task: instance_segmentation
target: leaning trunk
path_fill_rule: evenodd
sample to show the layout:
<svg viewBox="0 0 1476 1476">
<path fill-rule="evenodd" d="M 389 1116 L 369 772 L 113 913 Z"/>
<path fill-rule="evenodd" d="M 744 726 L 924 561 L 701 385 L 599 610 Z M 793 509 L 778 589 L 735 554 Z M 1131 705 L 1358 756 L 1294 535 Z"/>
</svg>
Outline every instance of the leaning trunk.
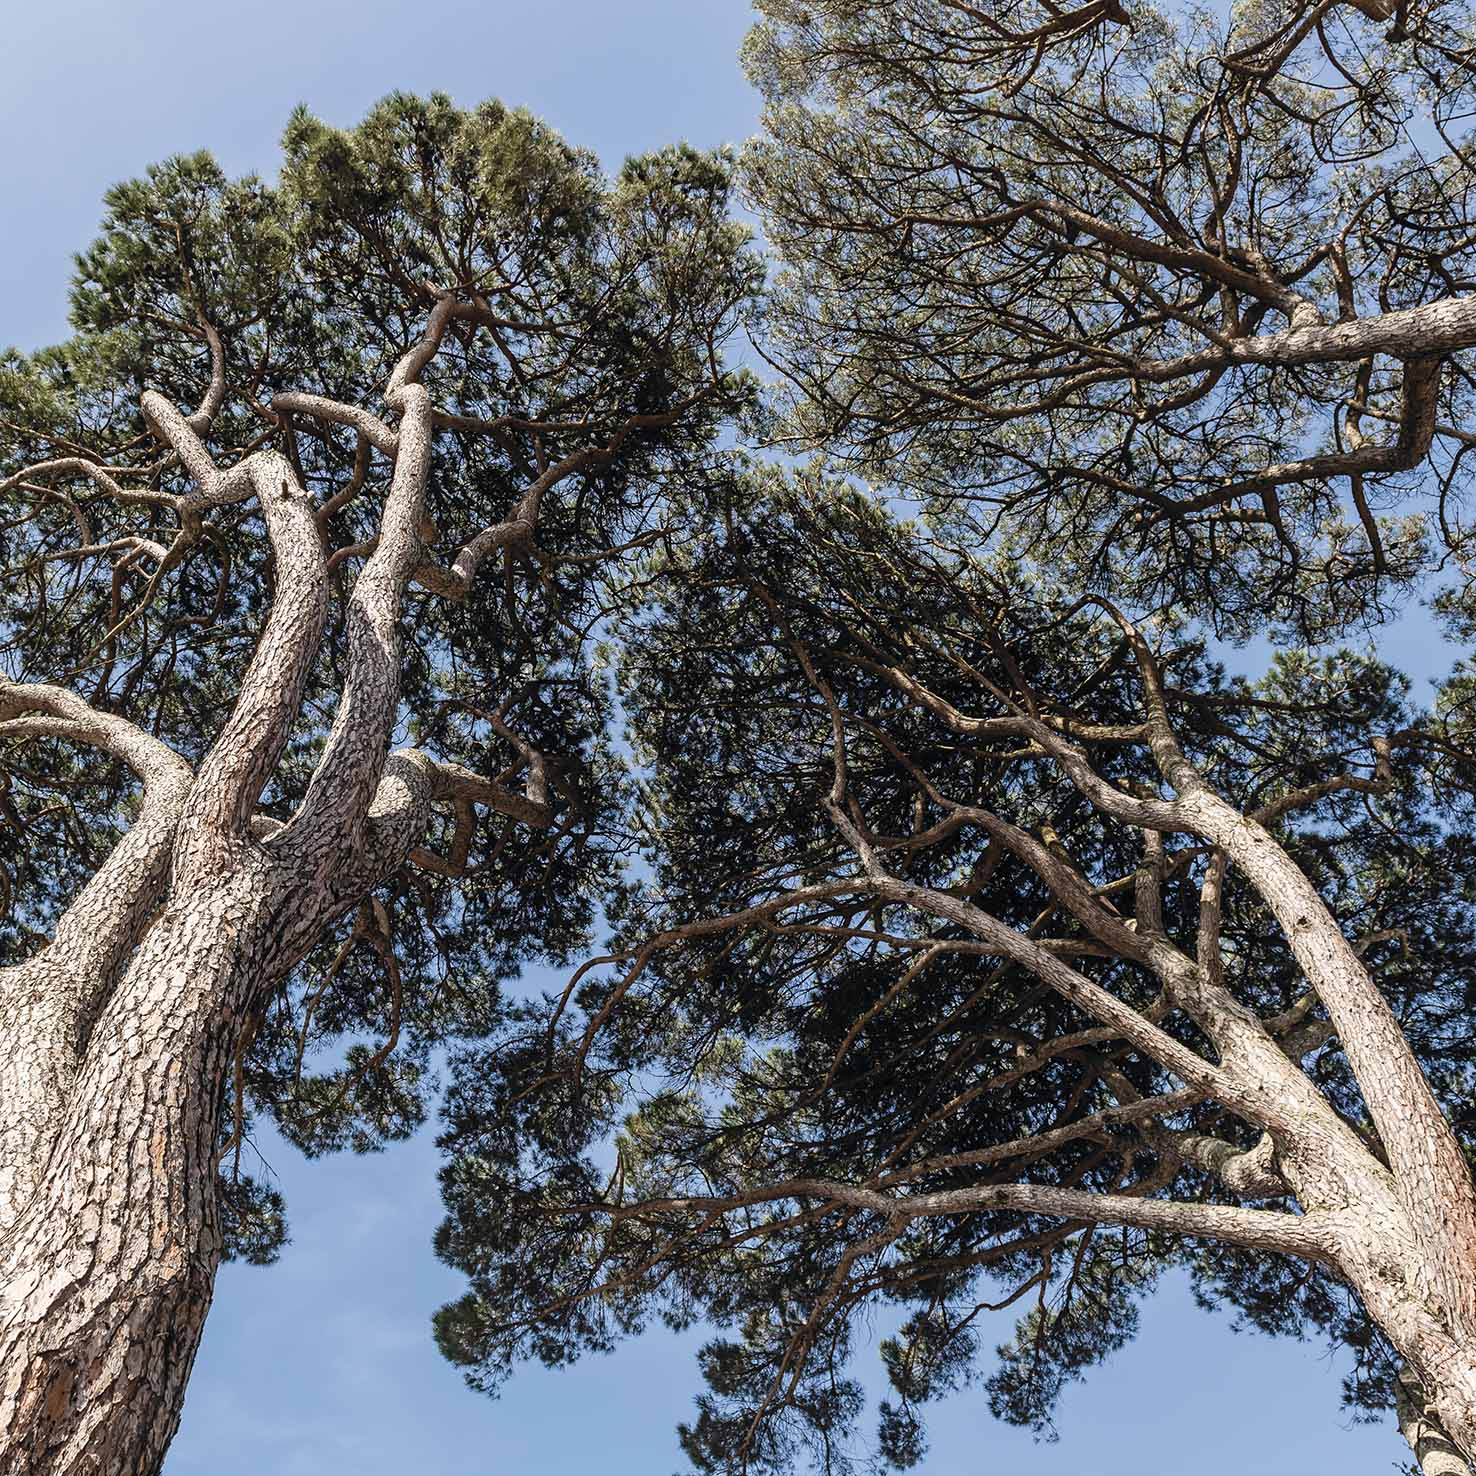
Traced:
<svg viewBox="0 0 1476 1476">
<path fill-rule="evenodd" d="M 154 1476 L 177 1426 L 222 1251 L 214 1184 L 219 1104 L 239 1018 L 257 988 L 267 886 L 249 865 L 216 887 L 202 886 L 170 905 L 151 928 L 94 1030 L 41 1185 L 0 1243 L 0 1474 L 11 1476 Z"/>
<path fill-rule="evenodd" d="M 1397 1409 L 1401 1430 L 1411 1442 L 1427 1473 L 1449 1476 L 1450 1471 L 1466 1476 L 1468 1462 L 1476 1467 L 1476 1339 L 1461 1334 L 1450 1314 L 1417 1293 L 1423 1277 L 1417 1241 L 1395 1204 L 1372 1197 L 1347 1209 L 1335 1264 L 1404 1361 Z M 1418 1388 L 1418 1417 L 1411 1394 Z"/>
<path fill-rule="evenodd" d="M 1469 1342 L 1453 1340 L 1441 1329 L 1425 1329 L 1403 1341 L 1399 1351 L 1406 1357 L 1406 1370 L 1399 1383 L 1396 1411 L 1401 1433 L 1407 1438 L 1425 1476 L 1468 1476 L 1476 1466 L 1476 1350 Z"/>
</svg>

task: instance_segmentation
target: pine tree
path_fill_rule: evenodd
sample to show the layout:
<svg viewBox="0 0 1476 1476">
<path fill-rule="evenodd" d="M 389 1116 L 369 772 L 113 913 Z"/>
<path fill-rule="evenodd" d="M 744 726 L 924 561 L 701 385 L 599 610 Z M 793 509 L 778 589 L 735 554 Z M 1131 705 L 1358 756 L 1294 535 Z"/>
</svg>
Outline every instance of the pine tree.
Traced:
<svg viewBox="0 0 1476 1476">
<path fill-rule="evenodd" d="M 630 160 L 614 179 L 525 112 L 394 95 L 346 133 L 294 114 L 279 182 L 227 178 L 206 154 L 175 158 L 109 193 L 101 238 L 78 259 L 70 340 L 0 368 L 4 452 L 0 603 L 5 918 L 0 998 L 0 1467 L 9 1476 L 156 1472 L 174 1430 L 221 1255 L 270 1260 L 285 1231 L 281 1197 L 242 1172 L 242 1142 L 263 1117 L 311 1153 L 402 1138 L 424 1119 L 433 1054 L 490 1029 L 520 960 L 582 951 L 600 898 L 619 880 L 626 790 L 607 736 L 609 695 L 592 648 L 613 570 L 661 538 L 712 467 L 715 430 L 749 393 L 721 358 L 759 279 L 742 227 L 728 220 L 729 163 L 682 147 Z"/>
</svg>

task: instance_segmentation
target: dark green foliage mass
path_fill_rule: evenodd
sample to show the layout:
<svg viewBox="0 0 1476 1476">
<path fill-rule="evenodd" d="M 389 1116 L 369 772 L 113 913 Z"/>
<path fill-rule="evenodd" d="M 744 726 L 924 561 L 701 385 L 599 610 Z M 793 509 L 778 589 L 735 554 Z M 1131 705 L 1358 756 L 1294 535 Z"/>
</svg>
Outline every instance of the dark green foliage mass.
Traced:
<svg viewBox="0 0 1476 1476">
<path fill-rule="evenodd" d="M 1132 962 L 1091 946 L 1040 879 L 970 826 L 949 826 L 929 786 L 1039 834 L 1130 915 L 1142 836 L 1104 821 L 1045 757 L 1007 734 L 962 737 L 887 676 L 898 670 L 965 714 L 1000 711 L 1001 692 L 1025 693 L 1084 742 L 1099 772 L 1126 788 L 1157 782 L 1141 741 L 1123 740 L 1141 714 L 1136 671 L 1117 625 L 1010 559 L 975 560 L 817 472 L 756 475 L 729 490 L 704 529 L 673 552 L 627 619 L 621 696 L 648 779 L 638 811 L 653 875 L 617 917 L 618 965 L 582 974 L 562 998 L 529 1003 L 462 1064 L 446 1110 L 442 1255 L 471 1276 L 472 1292 L 437 1318 L 441 1347 L 489 1389 L 523 1356 L 561 1363 L 658 1317 L 680 1326 L 702 1317 L 723 1329 L 700 1357 L 709 1390 L 682 1442 L 699 1470 L 845 1469 L 863 1402 L 849 1363 L 857 1321 L 889 1306 L 901 1327 L 880 1349 L 893 1391 L 880 1411 L 879 1450 L 894 1466 L 914 1465 L 926 1449 L 919 1406 L 983 1373 L 994 1413 L 1047 1432 L 1060 1389 L 1134 1335 L 1141 1298 L 1168 1266 L 1188 1266 L 1206 1304 L 1225 1304 L 1265 1331 L 1325 1334 L 1356 1354 L 1348 1397 L 1359 1406 L 1385 1407 L 1393 1368 L 1384 1339 L 1331 1277 L 1272 1255 L 1018 1213 L 977 1212 L 906 1220 L 827 1202 L 816 1181 L 938 1192 L 993 1180 L 1234 1203 L 1160 1131 L 1104 1127 L 1045 1153 L 999 1147 L 1082 1120 L 1114 1102 L 1173 1089 L 1161 1067 L 958 928 L 837 889 L 858 865 L 825 804 L 834 774 L 830 694 L 842 715 L 849 794 L 893 868 L 1054 945 L 1118 997 L 1151 1011 L 1154 983 Z M 1368 763 L 1370 734 L 1402 734 L 1398 785 L 1383 796 L 1333 792 L 1288 815 L 1282 834 L 1367 958 L 1458 1129 L 1471 1142 L 1476 1101 L 1465 1022 L 1476 999 L 1468 800 L 1435 819 L 1430 798 L 1450 730 L 1413 710 L 1399 675 L 1362 656 L 1283 656 L 1260 683 L 1228 678 L 1187 630 L 1163 622 L 1155 633 L 1182 742 L 1222 792 L 1250 811 Z M 1363 1100 L 1274 922 L 1251 890 L 1229 885 L 1223 951 L 1235 997 L 1277 1028 L 1343 1117 L 1368 1132 Z M 1168 934 L 1193 940 L 1206 853 L 1191 846 L 1172 858 L 1162 896 Z M 977 1324 L 991 1306 L 1021 1307 L 1019 1330 L 990 1369 Z M 1177 1116 L 1172 1131 L 1255 1138 L 1209 1105 Z M 1197 1050 L 1209 1047 L 1183 1015 L 1167 1026 Z"/>
<path fill-rule="evenodd" d="M 785 433 L 951 510 L 965 539 L 989 535 L 1137 608 L 1194 608 L 1235 639 L 1273 622 L 1294 640 L 1327 640 L 1385 613 L 1468 545 L 1469 352 L 1453 353 L 1435 383 L 1414 388 L 1420 356 L 1440 353 L 1426 328 L 1387 336 L 1383 353 L 1269 345 L 1276 335 L 1463 298 L 1472 291 L 1471 20 L 1466 5 L 1241 1 L 1227 7 L 866 0 L 761 0 L 744 61 L 766 100 L 765 131 L 746 157 L 746 180 L 781 265 L 768 313 L 774 357 L 792 380 Z"/>
</svg>

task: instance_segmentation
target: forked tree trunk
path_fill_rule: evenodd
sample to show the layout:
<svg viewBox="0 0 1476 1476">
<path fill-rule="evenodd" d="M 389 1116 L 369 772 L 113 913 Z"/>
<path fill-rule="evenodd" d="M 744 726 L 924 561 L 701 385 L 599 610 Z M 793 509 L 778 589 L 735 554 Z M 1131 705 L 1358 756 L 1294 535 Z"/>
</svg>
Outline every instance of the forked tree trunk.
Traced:
<svg viewBox="0 0 1476 1476">
<path fill-rule="evenodd" d="M 215 1184 L 219 1100 L 240 1014 L 254 992 L 264 923 L 262 878 L 247 867 L 218 886 L 200 887 L 165 910 L 150 930 L 93 1033 L 70 1106 L 38 1191 L 0 1244 L 0 1468 L 6 1476 L 154 1476 L 179 1421 L 221 1254 Z"/>
<path fill-rule="evenodd" d="M 0 1028 L 21 1050 L 0 1072 L 0 1254 L 0 1476 L 155 1476 L 178 1424 L 221 1253 L 215 1162 L 223 1084 L 242 1021 L 330 924 L 420 844 L 433 797 L 460 796 L 539 825 L 550 818 L 530 765 L 530 796 L 517 801 L 492 782 L 414 752 L 388 754 L 400 697 L 398 621 L 404 589 L 424 566 L 420 539 L 434 412 L 417 377 L 460 307 L 447 297 L 390 380 L 394 469 L 377 540 L 345 606 L 348 672 L 330 733 L 298 813 L 261 845 L 251 839 L 259 799 L 285 748 L 324 626 L 328 572 L 310 501 L 286 458 L 261 450 L 221 472 L 185 416 L 147 392 L 143 412 L 198 485 L 190 513 L 255 495 L 272 540 L 276 577 L 272 609 L 231 716 L 191 784 L 179 773 L 161 779 L 159 819 L 136 832 L 151 869 L 120 865 L 83 896 L 119 895 L 101 964 L 88 978 L 83 938 L 57 938 L 57 956 L 0 978 Z M 968 902 L 873 872 L 867 885 L 878 895 L 951 919 L 998 947 L 1144 1053 L 1267 1133 L 1305 1215 L 1084 1196 L 1120 1220 L 1203 1234 L 1228 1218 L 1240 1243 L 1312 1257 L 1342 1274 L 1410 1365 L 1447 1437 L 1467 1458 L 1476 1456 L 1476 1196 L 1464 1158 L 1387 1004 L 1307 879 L 1267 832 L 1213 796 L 1176 747 L 1159 693 L 1152 744 L 1177 802 L 1139 800 L 1101 780 L 1079 752 L 1033 718 L 1016 720 L 1102 813 L 1157 831 L 1196 833 L 1227 854 L 1278 918 L 1358 1077 L 1389 1162 L 1377 1160 L 1264 1028 L 1225 988 L 1216 968 L 1177 950 L 1152 916 L 1134 932 L 1030 837 L 976 810 L 1110 948 L 1157 971 L 1171 999 L 1215 1042 L 1218 1064 L 1200 1057 L 1137 1010 Z M 50 716 L 7 720 L 9 732 L 71 737 L 125 758 L 142 776 L 166 762 L 104 715 L 80 713 L 54 690 L 0 685 L 0 707 Z M 582 464 L 573 457 L 532 484 L 514 519 L 478 534 L 453 569 L 464 585 L 488 551 L 527 535 L 545 482 Z M 25 1022 L 35 1000 L 5 997 L 4 990 L 44 987 L 67 992 L 43 1048 Z M 86 906 L 71 913 L 74 934 L 94 935 Z M 1016 1184 L 982 1192 L 1043 1195 L 1043 1186 Z"/>
<path fill-rule="evenodd" d="M 0 680 L 0 720 L 6 736 L 69 739 L 128 764 L 145 787 L 141 816 L 60 920 L 50 947 L 0 978 L 0 1476 L 154 1476 L 178 1425 L 222 1250 L 215 1161 L 225 1074 L 244 1021 L 334 923 L 422 844 L 435 798 L 487 806 L 537 827 L 552 823 L 539 767 L 530 761 L 527 795 L 416 750 L 388 751 L 399 717 L 401 665 L 398 623 L 406 586 L 427 561 L 421 539 L 434 419 L 420 376 L 453 320 L 481 317 L 485 309 L 441 296 L 419 341 L 398 360 L 385 399 L 400 418 L 397 431 L 377 424 L 394 466 L 376 540 L 345 604 L 347 670 L 331 728 L 301 806 L 288 823 L 265 822 L 256 809 L 291 735 L 325 626 L 330 581 L 315 505 L 288 457 L 260 449 L 221 470 L 202 441 L 224 394 L 223 359 L 213 329 L 212 388 L 193 417 L 150 390 L 140 400 L 145 420 L 195 484 L 177 503 L 184 526 L 196 526 L 205 509 L 255 499 L 271 544 L 275 577 L 271 608 L 229 717 L 195 773 L 161 741 L 61 688 Z M 632 418 L 610 447 L 591 446 L 552 467 L 528 487 L 510 520 L 483 531 L 457 557 L 452 595 L 464 594 L 483 559 L 531 533 L 547 488 L 614 450 L 636 425 L 673 423 L 677 413 Z M 357 424 L 365 412 L 308 397 L 327 421 Z"/>
</svg>

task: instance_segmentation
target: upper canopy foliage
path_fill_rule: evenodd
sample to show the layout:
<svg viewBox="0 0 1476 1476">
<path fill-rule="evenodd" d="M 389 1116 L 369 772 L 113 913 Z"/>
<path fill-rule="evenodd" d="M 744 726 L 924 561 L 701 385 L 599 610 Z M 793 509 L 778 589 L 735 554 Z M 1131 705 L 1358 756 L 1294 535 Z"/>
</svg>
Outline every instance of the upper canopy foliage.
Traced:
<svg viewBox="0 0 1476 1476">
<path fill-rule="evenodd" d="M 947 507 L 969 537 L 988 532 L 1061 570 L 1075 588 L 1109 589 L 1135 607 L 1175 606 L 1241 638 L 1274 617 L 1296 639 L 1328 639 L 1381 612 L 1434 570 L 1469 556 L 1465 457 L 1470 449 L 1469 313 L 1454 334 L 1397 315 L 1471 293 L 1474 175 L 1465 132 L 1473 91 L 1469 14 L 1462 3 L 1393 4 L 1383 0 L 1239 0 L 1232 6 L 977 4 L 953 0 L 762 0 L 745 59 L 767 101 L 766 130 L 746 159 L 747 181 L 783 266 L 770 308 L 773 355 L 796 385 L 782 433 Z"/>
</svg>

